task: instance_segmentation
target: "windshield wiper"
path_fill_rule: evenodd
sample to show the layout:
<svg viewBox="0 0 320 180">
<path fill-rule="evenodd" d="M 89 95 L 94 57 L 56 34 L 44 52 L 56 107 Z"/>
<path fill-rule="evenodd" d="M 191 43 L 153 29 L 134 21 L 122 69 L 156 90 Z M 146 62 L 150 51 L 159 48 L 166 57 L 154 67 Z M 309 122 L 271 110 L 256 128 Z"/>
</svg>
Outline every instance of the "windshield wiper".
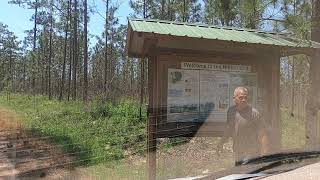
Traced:
<svg viewBox="0 0 320 180">
<path fill-rule="evenodd" d="M 257 164 L 271 162 L 278 161 L 293 160 L 299 160 L 311 158 L 315 158 L 320 157 L 320 151 L 306 151 L 302 152 L 296 152 L 282 153 L 270 154 L 272 155 L 259 156 L 254 158 L 248 159 L 244 159 L 236 162 L 237 167 L 238 166 L 240 165 Z M 290 162 L 292 161 L 288 161 Z M 284 161 L 283 163 L 285 163 Z"/>
</svg>

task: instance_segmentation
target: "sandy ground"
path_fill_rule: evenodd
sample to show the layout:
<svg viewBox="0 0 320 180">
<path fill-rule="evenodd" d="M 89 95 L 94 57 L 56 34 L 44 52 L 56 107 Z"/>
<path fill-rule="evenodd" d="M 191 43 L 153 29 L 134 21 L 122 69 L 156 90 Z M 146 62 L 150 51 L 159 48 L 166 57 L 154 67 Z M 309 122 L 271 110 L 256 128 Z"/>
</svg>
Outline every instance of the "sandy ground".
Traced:
<svg viewBox="0 0 320 180">
<path fill-rule="evenodd" d="M 61 148 L 47 142 L 48 137 L 42 137 L 36 136 L 22 127 L 17 116 L 12 112 L 4 108 L 0 108 L 0 176 L 4 179 L 32 179 L 45 177 L 45 179 L 71 179 L 64 177 L 70 176 L 71 172 L 71 165 L 67 163 L 74 161 L 74 157 L 65 155 Z"/>
</svg>

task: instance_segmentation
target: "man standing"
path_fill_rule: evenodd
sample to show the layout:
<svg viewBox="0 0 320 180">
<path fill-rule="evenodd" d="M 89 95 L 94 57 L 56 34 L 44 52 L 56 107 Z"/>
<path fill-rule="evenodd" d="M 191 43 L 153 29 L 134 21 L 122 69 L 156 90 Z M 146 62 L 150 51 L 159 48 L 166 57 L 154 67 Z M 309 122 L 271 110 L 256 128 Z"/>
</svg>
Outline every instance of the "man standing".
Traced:
<svg viewBox="0 0 320 180">
<path fill-rule="evenodd" d="M 243 87 L 237 87 L 234 91 L 234 97 L 233 97 L 235 105 L 230 107 L 229 108 L 227 114 L 227 127 L 221 140 L 218 146 L 218 150 L 222 150 L 223 144 L 229 139 L 227 138 L 231 136 L 233 140 L 233 151 L 235 154 L 236 165 L 240 161 L 250 158 L 255 157 L 261 154 L 265 154 L 268 149 L 268 143 L 269 143 L 266 132 L 267 128 L 266 123 L 260 117 L 259 112 L 248 104 L 248 90 Z"/>
</svg>

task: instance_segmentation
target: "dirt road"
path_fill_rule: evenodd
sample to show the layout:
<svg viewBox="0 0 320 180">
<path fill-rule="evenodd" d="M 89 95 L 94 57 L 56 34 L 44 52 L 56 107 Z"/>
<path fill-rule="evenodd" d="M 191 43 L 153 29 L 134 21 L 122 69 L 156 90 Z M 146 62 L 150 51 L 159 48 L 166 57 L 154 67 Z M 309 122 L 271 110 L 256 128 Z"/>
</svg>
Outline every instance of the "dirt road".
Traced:
<svg viewBox="0 0 320 180">
<path fill-rule="evenodd" d="M 0 106 L 0 178 L 9 179 L 23 179 L 27 177 L 32 177 L 32 179 L 39 177 L 49 177 L 50 173 L 50 179 L 58 179 L 70 173 L 70 169 L 67 165 L 61 166 L 59 165 L 67 164 L 76 158 L 74 157 L 65 155 L 66 153 L 57 146 L 48 142 L 48 137 L 37 136 L 31 131 L 25 129 L 19 121 L 19 117 L 15 113 Z"/>
</svg>

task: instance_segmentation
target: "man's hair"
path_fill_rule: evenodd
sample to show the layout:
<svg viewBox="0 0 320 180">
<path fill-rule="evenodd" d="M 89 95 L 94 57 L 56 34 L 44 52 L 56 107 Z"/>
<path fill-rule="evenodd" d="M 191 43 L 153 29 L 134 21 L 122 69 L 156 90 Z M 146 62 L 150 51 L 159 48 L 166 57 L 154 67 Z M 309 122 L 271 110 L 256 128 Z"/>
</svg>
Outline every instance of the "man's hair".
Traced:
<svg viewBox="0 0 320 180">
<path fill-rule="evenodd" d="M 237 96 L 239 92 L 244 92 L 248 94 L 248 89 L 244 87 L 237 87 L 234 91 L 234 97 L 236 97 Z"/>
</svg>

